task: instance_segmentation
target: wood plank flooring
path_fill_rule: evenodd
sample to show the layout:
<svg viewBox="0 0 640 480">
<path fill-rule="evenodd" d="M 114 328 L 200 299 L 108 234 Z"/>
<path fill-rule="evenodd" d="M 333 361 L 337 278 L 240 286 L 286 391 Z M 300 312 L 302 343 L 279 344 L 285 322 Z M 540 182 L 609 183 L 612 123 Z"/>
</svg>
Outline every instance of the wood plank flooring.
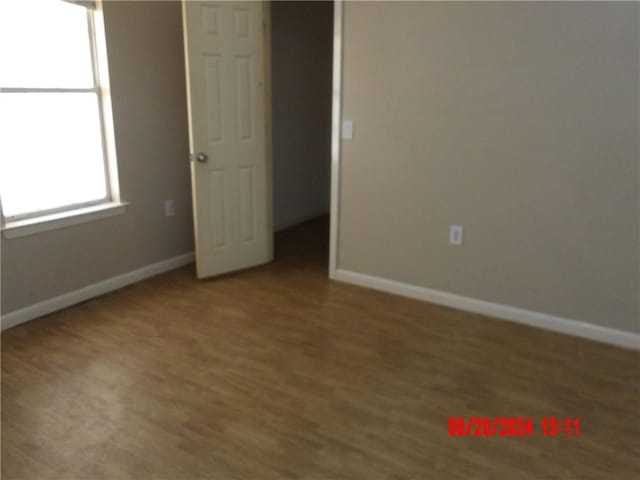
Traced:
<svg viewBox="0 0 640 480">
<path fill-rule="evenodd" d="M 177 270 L 2 333 L 2 479 L 366 479 L 640 479 L 640 353 L 328 281 L 326 273 L 326 219 L 309 223 L 278 236 L 275 263 L 212 281 L 196 281 L 192 267 Z M 532 417 L 535 431 L 532 437 L 450 437 L 447 419 L 459 417 Z M 550 417 L 580 417 L 580 437 L 543 437 L 540 420 Z"/>
</svg>

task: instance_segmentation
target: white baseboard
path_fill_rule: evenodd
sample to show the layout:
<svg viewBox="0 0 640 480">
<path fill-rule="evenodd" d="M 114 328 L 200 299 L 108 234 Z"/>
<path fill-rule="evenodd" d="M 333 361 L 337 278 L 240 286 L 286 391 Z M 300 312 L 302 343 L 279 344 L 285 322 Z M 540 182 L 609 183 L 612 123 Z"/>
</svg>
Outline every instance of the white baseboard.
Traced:
<svg viewBox="0 0 640 480">
<path fill-rule="evenodd" d="M 3 315 L 0 322 L 3 330 L 68 307 L 126 286 L 194 262 L 194 253 L 190 252 L 155 263 L 130 272 L 119 275 L 43 301 Z"/>
<path fill-rule="evenodd" d="M 494 317 L 519 323 L 628 348 L 640 349 L 640 335 L 629 332 L 608 328 L 584 322 L 462 296 L 341 269 L 335 271 L 336 280 L 415 299 Z M 9 328 L 146 279 L 194 262 L 194 253 L 192 252 L 158 262 L 130 272 L 113 277 L 3 315 L 0 322 L 2 330 Z"/>
<path fill-rule="evenodd" d="M 612 329 L 580 321 L 555 316 L 501 304 L 494 303 L 431 289 L 425 288 L 342 269 L 338 269 L 335 273 L 336 280 L 419 300 L 511 321 L 575 336 L 628 348 L 640 349 L 640 335 L 635 333 Z"/>
</svg>

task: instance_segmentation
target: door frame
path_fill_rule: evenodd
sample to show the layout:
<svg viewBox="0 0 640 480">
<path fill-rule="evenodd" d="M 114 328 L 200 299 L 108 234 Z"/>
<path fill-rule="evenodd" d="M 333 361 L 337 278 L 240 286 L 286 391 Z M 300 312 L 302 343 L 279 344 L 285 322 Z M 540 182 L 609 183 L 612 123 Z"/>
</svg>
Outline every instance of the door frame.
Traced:
<svg viewBox="0 0 640 480">
<path fill-rule="evenodd" d="M 334 279 L 337 268 L 339 215 L 341 145 L 342 89 L 343 24 L 344 8 L 344 0 L 333 0 L 334 7 L 333 30 L 332 95 L 331 157 L 330 202 L 330 231 L 329 254 L 329 278 Z M 271 46 L 271 1 L 264 2 L 264 17 L 265 79 L 266 150 L 267 166 L 267 195 L 273 205 L 273 188 L 272 125 L 272 95 L 271 72 L 272 55 Z M 267 222 L 273 227 L 273 207 L 268 212 Z"/>
<path fill-rule="evenodd" d="M 268 246 L 272 260 L 274 257 L 274 240 L 273 201 L 274 197 L 273 188 L 273 153 L 272 102 L 272 77 L 271 68 L 272 64 L 271 35 L 271 0 L 263 2 L 263 29 L 264 67 L 263 69 L 264 75 L 265 117 L 266 180 L 266 185 L 265 189 L 267 200 L 271 202 L 271 208 L 267 208 L 266 219 L 268 227 L 272 233 L 268 237 Z"/>
<path fill-rule="evenodd" d="M 338 249 L 339 213 L 341 148 L 342 95 L 343 30 L 344 0 L 334 0 L 333 56 L 333 73 L 332 119 L 331 138 L 331 191 L 330 214 L 330 243 L 329 266 L 329 276 L 332 280 L 336 278 Z"/>
</svg>

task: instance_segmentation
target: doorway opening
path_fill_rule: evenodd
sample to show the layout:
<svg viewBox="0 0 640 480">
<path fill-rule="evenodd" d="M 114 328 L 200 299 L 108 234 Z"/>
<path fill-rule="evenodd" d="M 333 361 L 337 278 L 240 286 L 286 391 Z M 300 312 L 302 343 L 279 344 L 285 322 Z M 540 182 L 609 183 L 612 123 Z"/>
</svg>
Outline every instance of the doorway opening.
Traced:
<svg viewBox="0 0 640 480">
<path fill-rule="evenodd" d="M 273 206 L 275 261 L 293 255 L 299 260 L 313 261 L 328 269 L 331 186 L 331 162 L 334 2 L 272 1 L 270 5 L 271 40 L 270 45 L 271 77 Z"/>
</svg>

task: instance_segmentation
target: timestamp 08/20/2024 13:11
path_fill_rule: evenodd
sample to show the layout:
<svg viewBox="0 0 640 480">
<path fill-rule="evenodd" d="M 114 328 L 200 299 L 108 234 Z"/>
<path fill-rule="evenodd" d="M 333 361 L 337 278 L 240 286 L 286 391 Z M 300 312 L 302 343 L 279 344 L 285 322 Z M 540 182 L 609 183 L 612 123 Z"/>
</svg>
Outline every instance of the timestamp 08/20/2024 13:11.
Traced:
<svg viewBox="0 0 640 480">
<path fill-rule="evenodd" d="M 450 417 L 448 423 L 449 435 L 453 437 L 458 436 L 468 437 L 472 436 L 481 437 L 493 437 L 497 436 L 508 437 L 515 437 L 532 436 L 534 432 L 534 423 L 532 418 L 512 417 Z M 561 419 L 554 417 L 545 417 L 540 422 L 543 436 L 554 437 L 558 435 L 565 435 L 569 437 L 580 437 L 580 421 L 579 417 Z"/>
</svg>

